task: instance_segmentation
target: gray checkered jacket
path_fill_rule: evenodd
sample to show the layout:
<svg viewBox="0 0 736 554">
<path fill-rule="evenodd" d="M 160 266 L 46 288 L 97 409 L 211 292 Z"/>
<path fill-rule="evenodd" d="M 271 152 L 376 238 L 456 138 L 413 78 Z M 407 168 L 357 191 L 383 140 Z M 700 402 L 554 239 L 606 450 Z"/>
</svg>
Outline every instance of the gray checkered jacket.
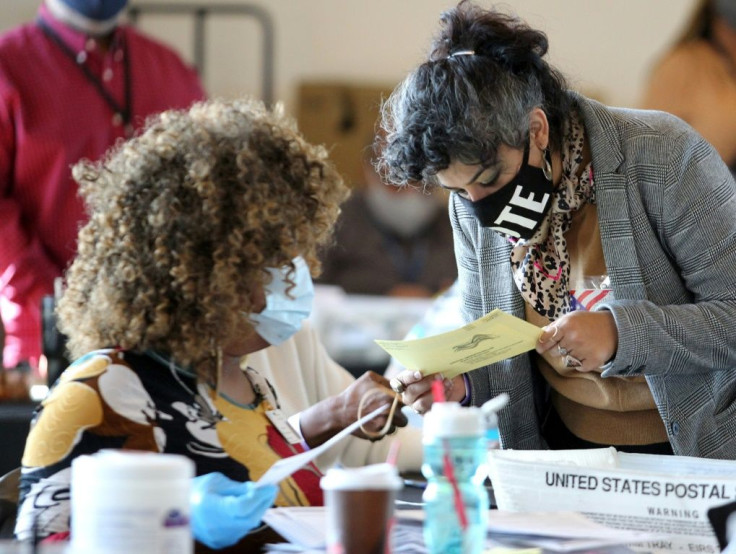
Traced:
<svg viewBox="0 0 736 554">
<path fill-rule="evenodd" d="M 603 251 L 615 299 L 603 305 L 614 315 L 619 334 L 618 351 L 613 361 L 606 366 L 603 377 L 645 375 L 676 455 L 736 459 L 736 183 L 715 150 L 685 123 L 669 114 L 608 107 L 574 94 L 583 118 L 591 148 L 597 206 Z M 525 305 L 512 279 L 509 261 L 510 244 L 498 234 L 482 227 L 455 197 L 448 206 L 453 227 L 464 318 L 473 320 L 497 307 L 523 318 Z M 501 392 L 510 393 L 511 405 L 500 414 L 499 427 L 503 448 L 538 449 L 547 448 L 540 434 L 540 422 L 547 388 L 527 353 L 469 373 L 473 404 L 477 405 Z"/>
</svg>

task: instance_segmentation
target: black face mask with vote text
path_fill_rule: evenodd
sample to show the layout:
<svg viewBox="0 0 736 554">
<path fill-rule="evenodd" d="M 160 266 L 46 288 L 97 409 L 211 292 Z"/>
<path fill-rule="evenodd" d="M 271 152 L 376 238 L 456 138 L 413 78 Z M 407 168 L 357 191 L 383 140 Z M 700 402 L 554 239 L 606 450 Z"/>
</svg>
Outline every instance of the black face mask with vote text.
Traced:
<svg viewBox="0 0 736 554">
<path fill-rule="evenodd" d="M 481 226 L 490 228 L 502 234 L 527 240 L 533 236 L 543 221 L 552 204 L 553 182 L 545 176 L 543 169 L 528 165 L 529 151 L 529 143 L 526 144 L 522 166 L 515 177 L 501 189 L 475 202 L 459 196 L 462 203 L 479 221 Z"/>
</svg>

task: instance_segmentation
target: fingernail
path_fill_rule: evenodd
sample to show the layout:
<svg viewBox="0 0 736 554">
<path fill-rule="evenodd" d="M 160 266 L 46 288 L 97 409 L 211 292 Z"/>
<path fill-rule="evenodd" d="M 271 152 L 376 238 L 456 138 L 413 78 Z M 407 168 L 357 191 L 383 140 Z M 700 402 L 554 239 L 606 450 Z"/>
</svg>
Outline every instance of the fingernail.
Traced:
<svg viewBox="0 0 736 554">
<path fill-rule="evenodd" d="M 415 371 L 413 375 L 414 379 L 419 380 L 423 377 L 421 372 L 417 371 Z"/>
</svg>

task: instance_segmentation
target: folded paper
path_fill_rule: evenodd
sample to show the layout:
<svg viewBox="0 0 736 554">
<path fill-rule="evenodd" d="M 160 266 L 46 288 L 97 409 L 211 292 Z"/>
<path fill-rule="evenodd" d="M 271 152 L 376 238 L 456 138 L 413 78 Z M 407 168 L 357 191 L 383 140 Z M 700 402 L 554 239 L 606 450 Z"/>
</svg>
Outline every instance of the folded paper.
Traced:
<svg viewBox="0 0 736 554">
<path fill-rule="evenodd" d="M 543 329 L 497 309 L 475 321 L 452 331 L 421 339 L 400 341 L 386 340 L 374 341 L 408 369 L 418 371 L 425 375 L 440 373 L 448 379 L 486 365 L 524 353 L 534 348 Z"/>
</svg>

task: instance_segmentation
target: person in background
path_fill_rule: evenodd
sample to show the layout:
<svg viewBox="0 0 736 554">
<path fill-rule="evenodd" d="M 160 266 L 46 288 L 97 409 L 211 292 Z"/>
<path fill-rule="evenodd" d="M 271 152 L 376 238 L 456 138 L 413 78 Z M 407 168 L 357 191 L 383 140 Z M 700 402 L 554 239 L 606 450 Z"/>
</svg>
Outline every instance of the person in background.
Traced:
<svg viewBox="0 0 736 554">
<path fill-rule="evenodd" d="M 40 5 L 36 20 L 5 33 L 0 37 L 0 237 L 0 313 L 6 333 L 2 361 L 4 368 L 22 367 L 36 369 L 41 351 L 40 305 L 43 296 L 53 293 L 53 280 L 60 276 L 75 255 L 77 231 L 87 218 L 71 174 L 71 165 L 82 159 L 96 160 L 118 140 L 130 136 L 148 115 L 170 108 L 184 108 L 206 96 L 195 71 L 184 63 L 171 49 L 118 22 L 127 0 L 46 0 Z"/>
<path fill-rule="evenodd" d="M 734 174 L 736 174 L 736 3 L 732 0 L 700 0 L 683 33 L 658 62 L 650 74 L 642 103 L 642 108 L 666 111 L 685 120 L 713 145 Z"/>
<path fill-rule="evenodd" d="M 325 284 L 338 285 L 350 294 L 359 294 L 412 297 L 430 297 L 449 287 L 456 277 L 451 229 L 443 205 L 435 195 L 426 194 L 417 188 L 397 189 L 384 183 L 373 167 L 372 149 L 368 148 L 362 162 L 365 182 L 344 205 L 335 233 L 335 241 L 322 257 L 323 273 L 319 282 Z"/>
<path fill-rule="evenodd" d="M 445 13 L 428 57 L 395 90 L 383 107 L 384 144 L 382 162 L 389 183 L 423 182 L 451 191 L 450 210 L 458 266 L 461 309 L 467 322 L 498 308 L 541 327 L 536 350 L 495 363 L 452 380 L 447 397 L 479 405 L 500 393 L 509 393 L 510 404 L 498 414 L 501 447 L 518 449 L 615 447 L 623 451 L 735 459 L 736 451 L 736 286 L 736 183 L 717 151 L 686 123 L 667 113 L 608 107 L 569 90 L 564 77 L 546 61 L 548 38 L 516 17 L 464 1 Z M 430 379 L 406 370 L 394 378 L 404 401 L 422 413 L 431 407 Z"/>
<path fill-rule="evenodd" d="M 329 239 L 347 189 L 322 148 L 308 144 L 281 111 L 269 111 L 259 101 L 245 100 L 197 103 L 188 110 L 169 110 L 151 119 L 141 134 L 117 146 L 99 163 L 83 162 L 73 168 L 91 218 L 79 233 L 78 254 L 66 275 L 66 288 L 58 307 L 59 325 L 75 362 L 65 370 L 34 416 L 24 452 L 16 536 L 27 539 L 35 528 L 41 537 L 62 536 L 69 530 L 70 465 L 75 457 L 107 448 L 135 449 L 187 455 L 196 465 L 192 522 L 195 538 L 212 548 L 235 544 L 257 524 L 268 506 L 321 505 L 320 468 L 335 461 L 351 466 L 386 460 L 390 441 L 366 441 L 407 423 L 401 412 L 381 414 L 322 458 L 281 483 L 279 488 L 252 486 L 274 462 L 320 444 L 356 420 L 359 413 L 400 404 L 385 380 L 373 373 L 355 380 L 328 358 L 312 330 L 302 322 L 309 315 L 313 293 L 311 274 L 319 272 L 317 249 Z M 402 430 L 400 467 L 420 467 L 419 437 Z"/>
</svg>

